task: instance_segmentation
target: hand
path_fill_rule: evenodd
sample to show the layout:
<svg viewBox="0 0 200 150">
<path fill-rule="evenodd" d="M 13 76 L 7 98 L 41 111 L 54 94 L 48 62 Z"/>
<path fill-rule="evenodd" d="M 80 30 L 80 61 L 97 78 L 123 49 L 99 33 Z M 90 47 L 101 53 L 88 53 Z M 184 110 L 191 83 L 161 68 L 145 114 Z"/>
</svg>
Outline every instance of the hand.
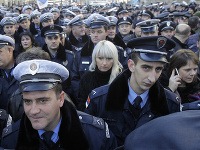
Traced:
<svg viewBox="0 0 200 150">
<path fill-rule="evenodd" d="M 180 75 L 176 75 L 175 73 L 175 69 L 173 69 L 172 73 L 169 80 L 169 83 L 168 87 L 174 92 L 176 91 L 178 87 L 181 83 L 181 79 Z"/>
</svg>

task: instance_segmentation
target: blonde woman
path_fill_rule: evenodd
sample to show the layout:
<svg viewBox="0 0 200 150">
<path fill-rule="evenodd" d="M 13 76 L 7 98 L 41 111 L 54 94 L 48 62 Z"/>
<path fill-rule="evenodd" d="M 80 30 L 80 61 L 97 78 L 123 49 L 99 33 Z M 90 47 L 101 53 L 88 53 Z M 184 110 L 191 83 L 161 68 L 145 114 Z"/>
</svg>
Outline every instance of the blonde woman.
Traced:
<svg viewBox="0 0 200 150">
<path fill-rule="evenodd" d="M 98 87 L 106 84 L 110 84 L 117 76 L 122 70 L 123 68 L 121 64 L 118 59 L 118 51 L 115 45 L 111 42 L 106 40 L 102 40 L 95 46 L 92 55 L 92 62 L 90 66 L 89 67 L 89 71 L 84 74 L 81 79 L 80 84 L 79 92 L 78 107 L 79 110 L 84 110 L 85 108 L 85 103 L 90 92 L 94 89 Z"/>
</svg>

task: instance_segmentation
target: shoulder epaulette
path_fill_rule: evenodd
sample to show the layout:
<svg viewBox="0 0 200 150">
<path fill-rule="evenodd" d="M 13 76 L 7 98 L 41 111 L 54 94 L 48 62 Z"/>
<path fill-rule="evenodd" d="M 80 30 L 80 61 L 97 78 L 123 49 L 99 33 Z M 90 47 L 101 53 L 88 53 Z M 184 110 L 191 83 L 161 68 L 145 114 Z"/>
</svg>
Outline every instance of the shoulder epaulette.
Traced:
<svg viewBox="0 0 200 150">
<path fill-rule="evenodd" d="M 74 52 L 66 49 L 65 51 L 66 53 L 73 54 L 74 56 Z"/>
<path fill-rule="evenodd" d="M 80 111 L 76 111 L 78 112 L 79 120 L 82 122 L 80 123 L 89 124 L 96 127 L 100 129 L 104 129 L 105 127 L 105 123 L 103 119 L 101 118 L 95 117 L 86 113 Z"/>
<path fill-rule="evenodd" d="M 91 92 L 89 95 L 90 99 L 92 99 L 98 97 L 102 95 L 107 94 L 109 86 L 109 84 L 105 85 L 104 85 L 93 90 Z"/>
</svg>

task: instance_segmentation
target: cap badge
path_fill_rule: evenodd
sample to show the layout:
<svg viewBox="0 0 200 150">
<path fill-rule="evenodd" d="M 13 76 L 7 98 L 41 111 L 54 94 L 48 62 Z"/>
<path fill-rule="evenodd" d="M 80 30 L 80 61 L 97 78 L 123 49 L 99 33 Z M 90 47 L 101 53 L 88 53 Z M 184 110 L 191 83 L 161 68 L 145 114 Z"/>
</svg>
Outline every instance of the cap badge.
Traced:
<svg viewBox="0 0 200 150">
<path fill-rule="evenodd" d="M 112 21 L 112 17 L 107 18 L 111 21 Z"/>
<path fill-rule="evenodd" d="M 170 26 L 170 22 L 167 22 L 167 26 L 169 27 Z"/>
<path fill-rule="evenodd" d="M 35 75 L 37 72 L 39 68 L 39 64 L 35 62 L 34 62 L 30 64 L 29 69 L 30 73 L 33 75 Z"/>
<path fill-rule="evenodd" d="M 96 21 L 98 18 L 98 16 L 94 16 L 93 19 L 93 21 Z"/>
<path fill-rule="evenodd" d="M 157 47 L 160 49 L 164 47 L 166 43 L 167 39 L 164 37 L 159 37 L 157 40 Z"/>
<path fill-rule="evenodd" d="M 127 20 L 127 17 L 123 17 L 123 20 Z"/>
</svg>

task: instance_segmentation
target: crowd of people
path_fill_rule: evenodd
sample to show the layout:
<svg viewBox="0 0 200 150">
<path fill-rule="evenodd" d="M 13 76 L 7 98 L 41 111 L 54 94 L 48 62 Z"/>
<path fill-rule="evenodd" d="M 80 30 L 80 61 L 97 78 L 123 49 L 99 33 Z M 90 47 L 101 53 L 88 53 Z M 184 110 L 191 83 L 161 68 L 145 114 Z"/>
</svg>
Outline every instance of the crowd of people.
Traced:
<svg viewBox="0 0 200 150">
<path fill-rule="evenodd" d="M 159 3 L 147 5 L 135 5 L 123 3 L 118 4 L 114 3 L 103 6 L 51 6 L 41 9 L 35 5 L 13 6 L 9 8 L 1 5 L 0 38 L 0 142 L 0 147 L 4 149 L 35 150 L 41 149 L 48 150 L 68 149 L 73 150 L 104 150 L 159 149 L 188 149 L 188 144 L 192 150 L 198 148 L 199 131 L 195 131 L 198 119 L 190 119 L 197 116 L 200 103 L 200 79 L 199 73 L 200 65 L 199 61 L 200 57 L 199 51 L 200 45 L 200 4 L 194 1 L 187 4 L 186 2 Z M 172 127 L 177 120 L 181 122 Z M 189 144 L 192 138 L 195 144 Z M 185 132 L 189 134 L 183 134 L 178 132 Z"/>
</svg>

